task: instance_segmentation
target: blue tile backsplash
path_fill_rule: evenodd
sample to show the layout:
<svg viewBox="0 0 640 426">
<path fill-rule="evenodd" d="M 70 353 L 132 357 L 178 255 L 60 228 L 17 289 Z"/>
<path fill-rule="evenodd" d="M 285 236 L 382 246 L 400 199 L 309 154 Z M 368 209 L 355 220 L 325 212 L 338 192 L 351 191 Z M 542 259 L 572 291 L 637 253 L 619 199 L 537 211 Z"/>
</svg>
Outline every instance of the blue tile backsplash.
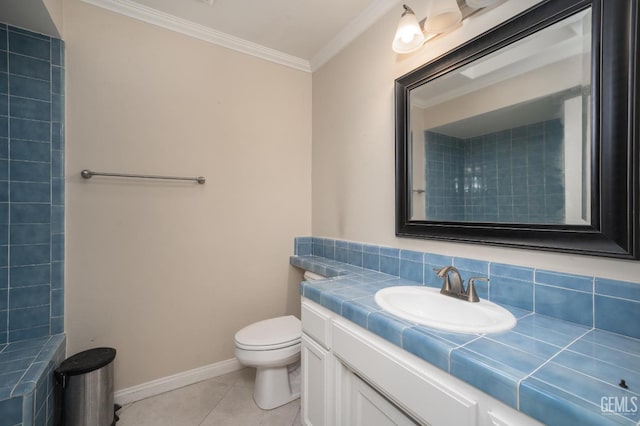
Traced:
<svg viewBox="0 0 640 426">
<path fill-rule="evenodd" d="M 52 425 L 54 421 L 53 370 L 65 356 L 64 312 L 64 58 L 62 41 L 0 23 L 0 423 L 10 425 Z"/>
<path fill-rule="evenodd" d="M 637 388 L 640 378 L 640 284 L 485 261 L 369 245 L 359 245 L 329 238 L 297 237 L 291 264 L 331 278 L 301 284 L 301 294 L 364 328 L 522 412 L 546 424 L 555 425 L 575 424 L 588 425 L 622 424 L 632 426 L 640 423 L 640 393 Z M 405 321 L 384 311 L 375 303 L 374 294 L 379 289 L 400 285 L 422 285 L 439 287 L 443 284 L 432 269 L 454 264 L 461 269 L 463 277 L 482 276 L 490 278 L 482 296 L 500 304 L 513 313 L 517 320 L 516 326 L 509 331 L 482 335 L 444 332 Z M 337 259 L 337 247 L 348 247 L 378 256 L 379 262 L 372 261 L 367 269 Z M 626 389 L 619 385 L 622 378 L 630 385 Z"/>
<path fill-rule="evenodd" d="M 308 237 L 296 238 L 295 253 L 299 256 L 319 256 L 360 267 L 360 263 L 350 262 L 348 257 L 339 257 L 339 247 L 354 247 L 351 259 L 358 259 L 368 253 L 375 256 L 366 268 L 433 287 L 440 287 L 443 283 L 434 270 L 452 264 L 459 269 L 462 278 L 466 281 L 471 277 L 488 277 L 488 282 L 476 282 L 478 295 L 483 298 L 514 307 L 590 327 L 594 327 L 640 339 L 640 288 L 640 284 L 587 276 L 562 273 L 500 263 L 378 246 L 356 244 L 326 238 Z M 324 254 L 336 253 L 333 257 Z"/>
</svg>

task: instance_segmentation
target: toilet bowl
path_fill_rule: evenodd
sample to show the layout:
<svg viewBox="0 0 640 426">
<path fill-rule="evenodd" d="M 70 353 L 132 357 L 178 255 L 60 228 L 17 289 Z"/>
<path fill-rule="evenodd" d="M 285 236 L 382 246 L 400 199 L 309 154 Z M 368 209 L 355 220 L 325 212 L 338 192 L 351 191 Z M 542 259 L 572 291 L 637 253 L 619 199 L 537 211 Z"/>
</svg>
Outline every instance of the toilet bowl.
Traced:
<svg viewBox="0 0 640 426">
<path fill-rule="evenodd" d="M 300 397 L 300 377 L 301 321 L 295 317 L 290 315 L 260 321 L 249 325 L 238 331 L 235 335 L 235 356 L 242 365 L 256 368 L 256 376 L 253 395 L 254 400 L 259 407 L 266 410 L 276 408 Z M 325 277 L 306 272 L 305 280 L 323 279 Z"/>
<path fill-rule="evenodd" d="M 300 357 L 301 323 L 295 316 L 284 316 L 257 322 L 246 327 L 237 332 L 235 336 L 235 355 L 239 362 L 244 365 L 257 368 L 253 396 L 256 403 L 261 409 L 272 409 L 287 403 L 299 397 L 300 393 L 300 384 L 295 382 L 290 374 L 299 362 Z"/>
</svg>

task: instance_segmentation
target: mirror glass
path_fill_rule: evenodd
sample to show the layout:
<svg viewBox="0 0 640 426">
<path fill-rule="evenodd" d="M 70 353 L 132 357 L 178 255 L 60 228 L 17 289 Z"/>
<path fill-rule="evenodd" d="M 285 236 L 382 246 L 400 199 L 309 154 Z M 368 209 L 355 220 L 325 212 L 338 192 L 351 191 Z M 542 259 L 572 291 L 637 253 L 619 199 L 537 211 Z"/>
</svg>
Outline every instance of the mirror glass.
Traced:
<svg viewBox="0 0 640 426">
<path fill-rule="evenodd" d="M 591 7 L 496 51 L 415 87 L 409 91 L 408 178 L 409 221 L 478 222 L 589 225 L 591 216 L 590 193 L 591 171 L 590 118 L 591 92 Z"/>
</svg>

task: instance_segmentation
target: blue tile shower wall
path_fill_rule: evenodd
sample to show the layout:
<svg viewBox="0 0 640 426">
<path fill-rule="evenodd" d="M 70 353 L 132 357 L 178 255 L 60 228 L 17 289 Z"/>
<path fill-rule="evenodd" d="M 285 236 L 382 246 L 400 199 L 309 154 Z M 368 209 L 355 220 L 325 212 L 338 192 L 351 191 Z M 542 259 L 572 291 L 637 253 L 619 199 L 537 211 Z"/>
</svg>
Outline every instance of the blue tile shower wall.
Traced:
<svg viewBox="0 0 640 426">
<path fill-rule="evenodd" d="M 63 44 L 61 40 L 0 24 L 0 344 L 42 337 L 63 332 L 64 192 L 64 79 Z"/>
<path fill-rule="evenodd" d="M 381 272 L 438 289 L 443 284 L 432 269 L 450 265 L 457 267 L 466 283 L 470 277 L 489 277 L 489 282 L 476 282 L 476 289 L 480 297 L 550 317 L 635 338 L 640 340 L 640 286 L 640 282 L 627 282 L 591 276 L 584 276 L 467 258 L 456 257 L 315 237 L 300 237 L 295 240 L 294 253 L 298 256 L 318 256 Z M 342 275 L 343 271 L 330 269 L 316 272 L 326 276 Z M 346 247 L 347 255 L 339 255 L 339 247 Z"/>
<path fill-rule="evenodd" d="M 425 189 L 427 197 L 426 209 L 427 217 L 432 220 L 465 220 L 465 198 L 466 194 L 465 187 L 465 140 L 433 132 L 425 132 L 425 183 Z"/>
<path fill-rule="evenodd" d="M 519 127 L 468 139 L 462 139 L 427 131 L 425 135 L 425 171 L 427 199 L 426 214 L 432 220 L 455 220 L 501 222 L 564 223 L 565 216 L 564 195 L 564 166 L 563 128 L 560 120 L 556 119 Z"/>
</svg>

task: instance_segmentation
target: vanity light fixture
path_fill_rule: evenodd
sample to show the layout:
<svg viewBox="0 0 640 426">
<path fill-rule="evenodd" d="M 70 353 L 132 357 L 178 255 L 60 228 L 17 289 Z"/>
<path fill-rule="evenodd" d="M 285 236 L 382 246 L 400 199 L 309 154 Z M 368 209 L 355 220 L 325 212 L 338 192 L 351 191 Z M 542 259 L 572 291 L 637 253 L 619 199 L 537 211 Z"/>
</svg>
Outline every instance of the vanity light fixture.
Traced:
<svg viewBox="0 0 640 426">
<path fill-rule="evenodd" d="M 403 5 L 404 9 L 392 44 L 392 49 L 398 53 L 410 53 L 420 48 L 426 40 L 422 30 L 412 9 L 406 5 Z"/>
<path fill-rule="evenodd" d="M 462 19 L 462 15 L 460 9 L 456 0 L 429 0 L 428 7 L 427 18 L 424 24 L 424 30 L 429 34 L 438 34 L 443 33 L 451 29 L 456 25 L 460 23 Z"/>
<path fill-rule="evenodd" d="M 453 29 L 464 19 L 484 8 L 501 2 L 499 0 L 427 0 L 427 17 L 419 22 L 413 10 L 407 5 L 403 4 L 404 9 L 392 44 L 393 51 L 400 54 L 411 53 L 421 48 L 425 42 L 441 34 Z"/>
</svg>

